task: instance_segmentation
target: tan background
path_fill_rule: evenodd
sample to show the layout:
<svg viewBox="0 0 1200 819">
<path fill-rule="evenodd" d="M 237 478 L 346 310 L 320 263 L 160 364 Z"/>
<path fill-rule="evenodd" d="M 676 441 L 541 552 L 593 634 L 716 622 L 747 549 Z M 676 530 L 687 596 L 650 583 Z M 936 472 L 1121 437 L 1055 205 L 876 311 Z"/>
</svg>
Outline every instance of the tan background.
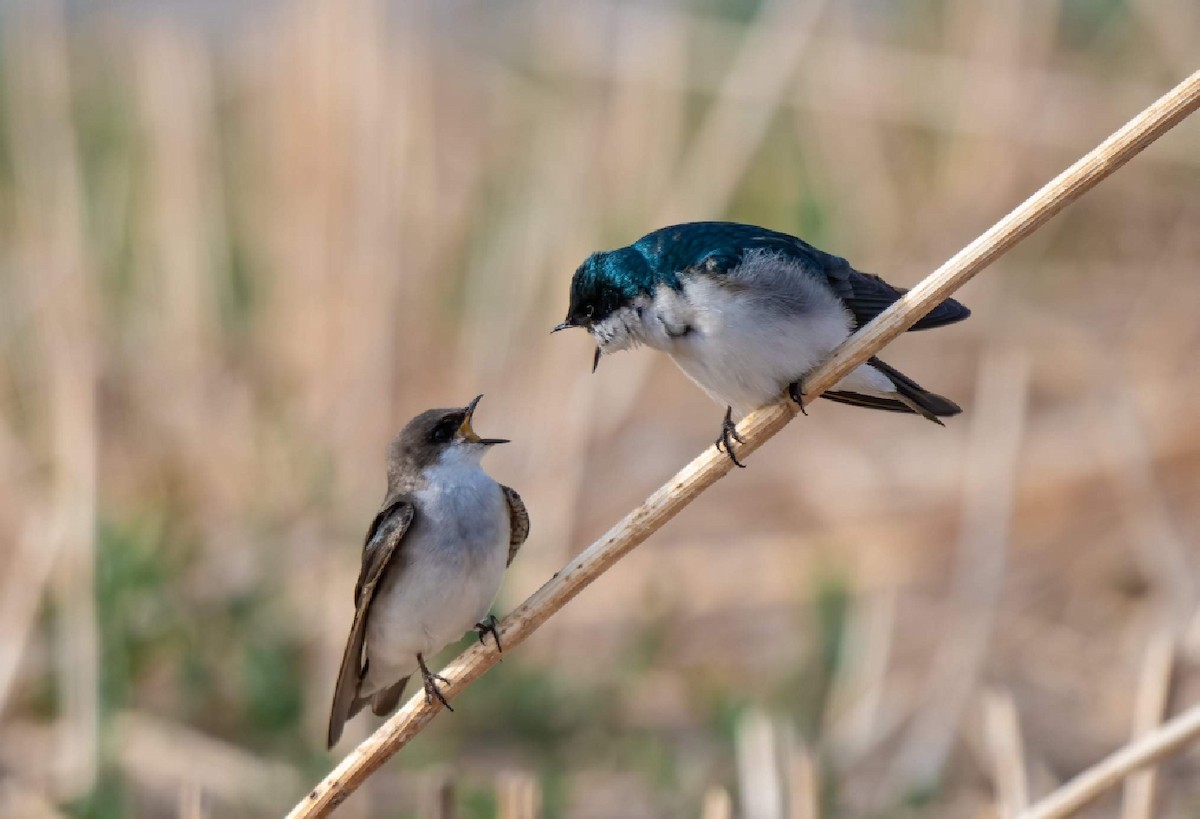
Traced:
<svg viewBox="0 0 1200 819">
<path fill-rule="evenodd" d="M 713 439 L 722 413 L 664 359 L 645 352 L 608 358 L 593 376 L 586 338 L 546 333 L 564 314 L 569 275 L 586 255 L 677 220 L 729 217 L 795 233 L 901 285 L 910 285 L 1190 71 L 1200 50 L 1200 8 L 1191 0 L 726 3 L 614 2 L 353 2 L 7 5 L 0 58 L 0 811 L 19 816 L 243 816 L 280 813 L 334 762 L 321 743 L 364 530 L 383 492 L 383 446 L 413 413 L 485 393 L 477 429 L 514 439 L 487 466 L 526 497 L 534 533 L 510 572 L 498 608 L 503 613 Z M 965 325 L 898 340 L 886 359 L 967 410 L 947 426 L 820 403 L 583 595 L 481 682 L 343 808 L 344 816 L 429 815 L 446 800 L 464 817 L 521 816 L 532 798 L 551 816 L 712 816 L 796 816 L 816 784 L 826 816 L 996 816 L 998 778 L 1042 795 L 1155 719 L 1168 681 L 1168 711 L 1196 702 L 1200 653 L 1195 542 L 1200 526 L 1200 322 L 1200 121 L 1189 121 L 1035 235 L 960 294 L 975 314 Z M 1197 757 L 1183 754 L 1162 767 L 1157 816 L 1186 817 L 1200 811 Z M 1150 816 L 1114 795 L 1093 816 Z M 340 753 L 374 724 L 365 717 L 349 725 Z"/>
</svg>

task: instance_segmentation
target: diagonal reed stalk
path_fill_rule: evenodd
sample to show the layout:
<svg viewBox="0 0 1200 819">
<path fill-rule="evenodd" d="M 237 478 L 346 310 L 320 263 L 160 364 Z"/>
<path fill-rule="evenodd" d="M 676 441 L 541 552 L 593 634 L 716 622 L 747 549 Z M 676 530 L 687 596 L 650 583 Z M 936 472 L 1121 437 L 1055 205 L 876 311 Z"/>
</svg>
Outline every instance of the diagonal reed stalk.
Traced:
<svg viewBox="0 0 1200 819">
<path fill-rule="evenodd" d="M 810 400 L 829 389 L 1014 245 L 1192 113 L 1200 104 L 1200 70 L 1190 76 L 978 237 L 847 341 L 805 379 L 804 389 Z M 730 459 L 710 446 L 639 506 L 564 567 L 499 624 L 503 644 L 512 650 L 613 564 L 646 539 L 732 468 Z M 289 819 L 307 819 L 325 816 L 428 724 L 442 707 L 419 693 L 351 753 L 290 812 Z M 752 413 L 740 423 L 738 431 L 747 442 L 737 449 L 740 457 L 753 452 L 788 423 L 798 411 L 790 402 L 782 401 Z M 444 669 L 446 698 L 454 698 L 500 659 L 492 648 L 476 645 L 465 651 Z"/>
<path fill-rule="evenodd" d="M 1062 819 L 1079 811 L 1130 775 L 1147 768 L 1182 749 L 1200 737 L 1200 705 L 1197 705 L 1119 749 L 1063 785 L 1028 809 L 1017 815 L 1017 819 Z"/>
</svg>

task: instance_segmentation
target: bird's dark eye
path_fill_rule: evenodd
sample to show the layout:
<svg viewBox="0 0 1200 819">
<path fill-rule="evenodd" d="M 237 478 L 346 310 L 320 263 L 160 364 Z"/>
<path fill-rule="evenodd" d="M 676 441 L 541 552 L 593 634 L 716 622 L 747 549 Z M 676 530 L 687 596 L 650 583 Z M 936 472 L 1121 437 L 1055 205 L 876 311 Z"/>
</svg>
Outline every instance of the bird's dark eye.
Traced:
<svg viewBox="0 0 1200 819">
<path fill-rule="evenodd" d="M 435 444 L 444 444 L 451 440 L 459 424 L 458 420 L 453 417 L 449 417 L 439 422 L 434 428 L 430 436 L 431 442 Z"/>
<path fill-rule="evenodd" d="M 594 306 L 592 304 L 588 304 L 583 307 L 582 312 L 582 319 L 589 320 L 593 317 L 595 310 Z"/>
</svg>

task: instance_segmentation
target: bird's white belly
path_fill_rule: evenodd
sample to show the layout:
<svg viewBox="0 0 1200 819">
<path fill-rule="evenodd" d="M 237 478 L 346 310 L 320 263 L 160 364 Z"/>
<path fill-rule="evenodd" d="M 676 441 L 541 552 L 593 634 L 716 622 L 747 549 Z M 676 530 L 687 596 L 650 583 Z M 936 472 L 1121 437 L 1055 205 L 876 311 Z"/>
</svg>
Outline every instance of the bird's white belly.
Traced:
<svg viewBox="0 0 1200 819">
<path fill-rule="evenodd" d="M 731 406 L 738 417 L 779 398 L 787 385 L 799 378 L 821 361 L 850 334 L 849 319 L 841 309 L 815 310 L 808 315 L 788 315 L 772 309 L 759 298 L 731 293 L 712 283 L 702 280 L 685 283 L 684 293 L 694 312 L 693 331 L 674 340 L 666 349 L 678 366 L 716 401 Z"/>
<path fill-rule="evenodd" d="M 428 657 L 458 639 L 486 615 L 499 590 L 507 562 L 510 529 L 507 507 L 498 484 L 479 471 L 486 481 L 476 480 L 443 489 L 438 495 L 420 498 L 420 520 L 402 543 L 403 554 L 378 592 L 367 622 L 366 644 L 369 667 L 364 693 L 387 686 L 417 669 L 417 653 Z"/>
</svg>

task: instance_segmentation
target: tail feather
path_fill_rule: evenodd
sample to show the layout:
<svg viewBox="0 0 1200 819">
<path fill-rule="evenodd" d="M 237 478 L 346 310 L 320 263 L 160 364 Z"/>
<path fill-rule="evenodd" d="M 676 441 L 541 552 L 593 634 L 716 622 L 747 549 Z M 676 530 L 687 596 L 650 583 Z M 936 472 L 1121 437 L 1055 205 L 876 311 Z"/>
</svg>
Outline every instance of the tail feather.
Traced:
<svg viewBox="0 0 1200 819">
<path fill-rule="evenodd" d="M 961 408 L 951 400 L 926 390 L 907 376 L 873 356 L 867 363 L 886 375 L 894 385 L 897 397 L 893 398 L 840 390 L 826 392 L 821 396 L 832 401 L 878 410 L 918 414 L 942 426 L 940 418 L 961 414 Z"/>
<path fill-rule="evenodd" d="M 356 715 L 370 702 L 370 698 L 359 698 L 356 693 L 339 707 L 339 702 L 336 698 L 331 714 L 327 734 L 327 748 L 331 748 L 340 740 L 345 723 Z"/>
<path fill-rule="evenodd" d="M 347 721 L 351 719 L 355 716 L 370 702 L 370 698 L 360 698 L 356 697 L 351 704 L 345 719 Z"/>
<path fill-rule="evenodd" d="M 409 677 L 404 677 L 391 686 L 372 695 L 371 702 L 373 713 L 378 716 L 386 716 L 395 710 L 407 684 Z"/>
<path fill-rule="evenodd" d="M 820 397 L 834 402 L 871 409 L 898 413 L 911 414 L 915 411 L 906 404 L 898 400 L 844 390 L 831 391 L 824 392 Z"/>
<path fill-rule="evenodd" d="M 402 696 L 409 678 L 405 677 L 393 685 L 361 698 L 357 692 L 358 687 L 356 684 L 353 696 L 344 703 L 344 714 L 336 705 L 332 713 L 327 736 L 327 744 L 330 749 L 340 739 L 344 724 L 354 717 L 369 703 L 373 713 L 379 716 L 385 716 L 394 711 Z"/>
</svg>

